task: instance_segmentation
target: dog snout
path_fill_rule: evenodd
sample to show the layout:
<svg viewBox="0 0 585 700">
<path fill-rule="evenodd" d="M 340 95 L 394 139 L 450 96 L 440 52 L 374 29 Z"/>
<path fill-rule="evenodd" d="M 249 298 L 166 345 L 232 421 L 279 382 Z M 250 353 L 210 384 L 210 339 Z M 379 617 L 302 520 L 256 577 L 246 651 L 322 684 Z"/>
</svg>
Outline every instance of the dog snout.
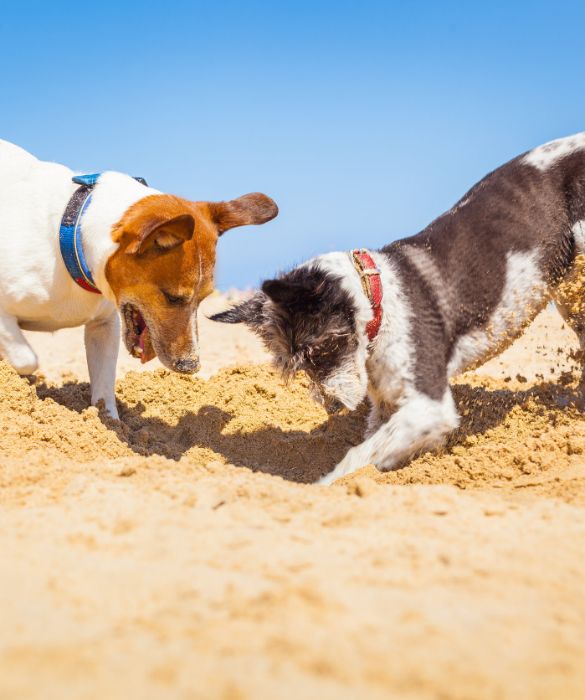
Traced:
<svg viewBox="0 0 585 700">
<path fill-rule="evenodd" d="M 173 363 L 173 369 L 179 373 L 192 374 L 196 372 L 200 369 L 200 363 L 199 359 L 195 358 L 183 358 L 178 360 Z"/>
<path fill-rule="evenodd" d="M 326 394 L 326 392 L 317 384 L 313 384 L 310 391 L 312 397 L 317 403 L 321 404 L 330 415 L 340 412 L 344 406 L 342 402 Z"/>
</svg>

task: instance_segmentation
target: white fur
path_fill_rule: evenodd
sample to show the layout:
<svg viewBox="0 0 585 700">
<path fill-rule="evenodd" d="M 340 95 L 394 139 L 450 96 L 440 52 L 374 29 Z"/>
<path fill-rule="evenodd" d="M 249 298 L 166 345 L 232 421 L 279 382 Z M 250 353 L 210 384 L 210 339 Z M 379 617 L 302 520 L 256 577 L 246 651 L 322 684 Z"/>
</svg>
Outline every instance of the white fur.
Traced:
<svg viewBox="0 0 585 700">
<path fill-rule="evenodd" d="M 333 471 L 321 478 L 318 483 L 328 485 L 368 464 L 373 463 L 380 469 L 387 470 L 393 468 L 412 455 L 424 450 L 435 448 L 442 444 L 447 434 L 458 426 L 460 420 L 449 388 L 441 401 L 435 401 L 414 390 L 408 391 L 401 406 L 392 416 L 388 422 L 383 423 L 381 427 L 362 443 L 351 449 Z"/>
<path fill-rule="evenodd" d="M 336 371 L 331 374 L 322 384 L 323 389 L 327 395 L 341 401 L 349 410 L 355 410 L 366 396 L 368 382 L 368 378 L 365 369 L 365 364 L 355 357 L 353 357 Z"/>
<path fill-rule="evenodd" d="M 41 161 L 17 146 L 0 140 L 0 317 L 0 354 L 23 374 L 33 372 L 37 365 L 36 355 L 19 329 L 53 331 L 60 328 L 86 325 L 86 343 L 88 364 L 92 383 L 92 403 L 103 399 L 110 413 L 117 418 L 114 394 L 114 380 L 119 338 L 119 329 L 113 295 L 105 279 L 105 264 L 116 247 L 111 238 L 112 228 L 129 206 L 144 197 L 158 191 L 142 186 L 129 176 L 118 173 L 104 173 L 96 186 L 83 222 L 83 248 L 93 277 L 103 296 L 90 293 L 79 287 L 71 278 L 63 262 L 59 247 L 59 225 L 67 203 L 77 186 L 71 180 L 73 172 L 65 166 Z"/>
<path fill-rule="evenodd" d="M 383 321 L 378 337 L 370 348 L 366 348 L 366 365 L 369 379 L 368 394 L 371 405 L 366 441 L 350 450 L 333 471 L 322 478 L 320 483 L 327 484 L 370 463 L 381 469 L 392 469 L 417 452 L 439 446 L 449 431 L 457 427 L 459 420 L 450 390 L 446 390 L 442 400 L 436 401 L 416 390 L 413 367 L 414 357 L 411 334 L 412 325 L 424 321 L 414 318 L 403 293 L 400 273 L 387 258 L 376 255 L 376 261 L 382 272 L 383 294 Z M 527 252 L 509 252 L 506 257 L 506 278 L 500 301 L 484 327 L 458 338 L 448 368 L 449 377 L 478 365 L 500 352 L 516 338 L 548 301 L 550 294 L 539 268 L 538 250 Z M 447 323 L 452 309 L 460 302 L 450 285 L 426 251 L 406 246 L 402 250 L 429 285 Z M 546 144 L 523 157 L 525 163 L 541 170 L 547 169 L 569 154 L 585 148 L 585 133 Z M 340 274 L 345 271 L 344 282 L 351 285 L 355 299 L 361 299 L 360 314 L 366 297 L 356 283 L 360 277 L 340 263 L 336 268 Z M 585 251 L 585 221 L 572 226 L 578 248 Z M 468 197 L 453 208 L 452 213 L 469 203 Z"/>
<path fill-rule="evenodd" d="M 365 327 L 373 316 L 372 306 L 363 289 L 360 275 L 348 253 L 335 252 L 323 255 L 308 261 L 305 265 L 316 265 L 322 270 L 339 278 L 342 288 L 348 292 L 356 309 L 356 332 L 359 345 L 353 357 L 322 384 L 325 391 L 351 409 L 356 408 L 368 392 L 371 402 L 375 405 L 380 401 L 389 404 L 403 394 L 405 382 L 412 381 L 412 355 L 410 345 L 410 325 L 411 311 L 405 301 L 397 271 L 383 254 L 370 253 L 380 272 L 383 290 L 382 319 L 378 335 L 370 349 Z"/>
<path fill-rule="evenodd" d="M 366 332 L 366 326 L 373 316 L 373 311 L 369 300 L 364 292 L 360 276 L 348 253 L 335 252 L 323 255 L 313 259 L 305 265 L 316 264 L 324 271 L 337 276 L 341 281 L 341 285 L 349 294 L 357 310 L 355 319 L 359 345 L 359 349 L 356 355 L 356 363 L 368 363 L 368 373 L 375 372 L 375 368 L 382 356 L 385 364 L 391 363 L 393 369 L 400 370 L 400 374 L 411 376 L 412 362 L 409 342 L 411 310 L 405 301 L 397 271 L 391 264 L 386 257 L 377 253 L 370 253 L 380 272 L 383 290 L 382 311 L 382 320 L 378 334 L 372 349 L 368 348 L 368 340 Z"/>
<path fill-rule="evenodd" d="M 471 201 L 472 197 L 471 195 L 470 195 L 461 200 L 452 207 L 447 213 L 449 214 L 453 214 L 464 207 Z"/>
<path fill-rule="evenodd" d="M 382 402 L 390 406 L 397 403 L 407 387 L 414 381 L 413 359 L 411 337 L 412 311 L 406 300 L 406 296 L 402 289 L 402 281 L 395 266 L 385 256 L 374 253 L 373 257 L 381 273 L 383 292 L 382 306 L 383 310 L 381 327 L 367 358 L 367 369 L 370 381 L 369 394 L 373 405 Z"/>
<path fill-rule="evenodd" d="M 585 219 L 577 222 L 572 226 L 571 230 L 574 236 L 575 244 L 577 249 L 579 253 L 585 252 Z"/>
<path fill-rule="evenodd" d="M 94 281 L 102 293 L 111 301 L 115 301 L 114 296 L 107 282 L 105 275 L 105 262 L 115 252 L 117 245 L 112 241 L 111 232 L 113 224 L 120 220 L 128 208 L 144 197 L 161 193 L 153 188 L 146 188 L 133 178 L 119 172 L 106 172 L 101 175 L 92 195 L 92 200 L 83 218 L 83 241 L 87 262 L 94 277 Z"/>
<path fill-rule="evenodd" d="M 360 276 L 351 259 L 347 252 L 334 252 L 323 254 L 304 263 L 303 267 L 309 267 L 315 265 L 324 272 L 339 277 L 342 287 L 351 297 L 357 310 L 356 317 L 356 322 L 361 330 L 365 331 L 365 326 L 372 318 L 373 312 L 369 301 L 364 293 L 361 281 Z M 365 333 L 360 334 L 362 337 Z"/>
<path fill-rule="evenodd" d="M 447 330 L 449 333 L 453 330 L 449 325 L 450 311 L 456 302 L 455 296 L 448 279 L 445 279 L 436 263 L 430 253 L 422 248 L 405 244 L 403 251 L 410 261 L 416 268 L 422 277 L 431 288 L 435 299 L 443 317 L 447 325 Z"/>
<path fill-rule="evenodd" d="M 340 401 L 351 410 L 355 409 L 364 398 L 366 394 L 368 383 L 366 364 L 368 340 L 365 329 L 367 324 L 373 317 L 371 305 L 364 292 L 359 274 L 347 252 L 334 252 L 322 255 L 307 262 L 305 266 L 315 265 L 324 272 L 339 278 L 341 286 L 349 295 L 356 309 L 355 321 L 358 345 L 354 356 L 350 359 L 324 382 L 323 387 L 328 394 Z"/>
<path fill-rule="evenodd" d="M 85 346 L 91 386 L 91 401 L 94 406 L 102 399 L 104 400 L 105 408 L 112 417 L 118 417 L 114 393 L 115 375 L 120 333 L 120 319 L 116 308 L 107 319 L 91 321 L 85 325 Z"/>
<path fill-rule="evenodd" d="M 506 265 L 506 279 L 500 302 L 483 329 L 473 331 L 458 339 L 448 366 L 448 375 L 452 376 L 477 366 L 501 351 L 516 338 L 547 302 L 547 286 L 541 275 L 537 262 L 538 252 L 532 251 L 528 253 L 511 252 L 507 254 Z"/>
<path fill-rule="evenodd" d="M 414 359 L 411 336 L 411 325 L 416 322 L 406 301 L 399 272 L 385 256 L 374 254 L 376 262 L 381 271 L 383 290 L 383 319 L 378 336 L 368 351 L 366 363 L 369 381 L 368 394 L 372 408 L 368 424 L 368 437 L 363 443 L 351 449 L 333 471 L 323 477 L 319 483 L 328 484 L 370 463 L 383 470 L 391 469 L 418 452 L 440 446 L 447 434 L 458 426 L 459 418 L 449 388 L 439 402 L 416 390 L 413 365 Z M 451 375 L 494 354 L 515 337 L 546 303 L 547 291 L 537 264 L 537 252 L 509 253 L 506 262 L 506 280 L 501 300 L 484 329 L 469 334 L 458 340 L 449 369 Z M 443 284 L 429 267 L 426 258 L 418 256 L 414 262 L 441 287 L 435 290 L 436 294 L 444 293 Z M 354 286 L 355 298 L 366 298 L 362 290 Z M 526 299 L 532 299 L 532 304 L 526 305 Z M 352 272 L 348 271 L 347 276 L 351 280 Z"/>
<path fill-rule="evenodd" d="M 379 333 L 369 348 L 364 328 L 372 316 L 371 305 L 363 291 L 359 274 L 346 254 L 335 254 L 316 258 L 320 267 L 341 277 L 344 288 L 349 291 L 358 309 L 358 332 L 365 340 L 355 358 L 356 363 L 365 360 L 369 382 L 368 393 L 372 408 L 369 424 L 369 437 L 361 444 L 351 449 L 333 471 L 322 478 L 319 483 L 328 484 L 370 463 L 374 463 L 379 469 L 391 469 L 414 453 L 440 445 L 448 433 L 458 426 L 458 416 L 449 388 L 441 401 L 435 401 L 416 390 L 414 383 L 413 360 L 411 337 L 412 312 L 406 301 L 398 271 L 385 256 L 373 253 L 373 258 L 380 270 L 383 289 L 383 314 Z"/>
<path fill-rule="evenodd" d="M 585 149 L 585 131 L 572 136 L 552 141 L 534 149 L 524 156 L 523 161 L 525 164 L 530 165 L 543 171 L 548 169 L 564 157 L 578 150 Z"/>
</svg>

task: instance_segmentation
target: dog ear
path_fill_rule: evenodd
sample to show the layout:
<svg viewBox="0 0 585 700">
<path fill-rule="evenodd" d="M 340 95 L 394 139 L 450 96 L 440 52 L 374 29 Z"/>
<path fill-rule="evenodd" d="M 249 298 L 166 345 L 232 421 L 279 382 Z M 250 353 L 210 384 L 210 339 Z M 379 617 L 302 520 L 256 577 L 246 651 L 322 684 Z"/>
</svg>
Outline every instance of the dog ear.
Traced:
<svg viewBox="0 0 585 700">
<path fill-rule="evenodd" d="M 272 199 L 261 193 L 251 193 L 230 201 L 209 203 L 209 210 L 213 221 L 217 226 L 219 235 L 232 228 L 247 225 L 258 225 L 266 223 L 276 217 L 278 213 L 278 207 Z"/>
<path fill-rule="evenodd" d="M 153 219 L 142 229 L 137 237 L 126 248 L 125 252 L 131 255 L 144 253 L 149 250 L 155 250 L 161 252 L 170 250 L 182 244 L 193 237 L 195 225 L 195 220 L 191 214 L 182 214 L 164 221 Z"/>
<path fill-rule="evenodd" d="M 266 296 L 263 293 L 259 292 L 250 299 L 228 310 L 213 315 L 208 318 L 213 321 L 232 324 L 244 323 L 252 328 L 258 328 L 264 321 L 263 312 L 263 308 L 267 300 Z"/>
<path fill-rule="evenodd" d="M 262 285 L 262 290 L 274 303 L 281 304 L 288 304 L 297 300 L 304 290 L 303 285 L 289 281 L 285 279 L 266 280 Z"/>
<path fill-rule="evenodd" d="M 274 304 L 289 308 L 301 308 L 308 310 L 322 303 L 322 296 L 324 285 L 313 286 L 305 280 L 292 280 L 286 277 L 278 279 L 266 280 L 262 285 L 262 290 L 266 295 Z"/>
</svg>

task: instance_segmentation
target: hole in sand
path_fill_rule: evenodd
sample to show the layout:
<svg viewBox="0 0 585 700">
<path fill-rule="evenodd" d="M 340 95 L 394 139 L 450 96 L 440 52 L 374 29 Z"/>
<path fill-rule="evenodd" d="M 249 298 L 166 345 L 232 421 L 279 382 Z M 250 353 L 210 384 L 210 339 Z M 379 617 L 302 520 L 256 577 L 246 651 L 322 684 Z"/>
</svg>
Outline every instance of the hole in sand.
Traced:
<svg viewBox="0 0 585 700">
<path fill-rule="evenodd" d="M 256 366 L 225 369 L 207 381 L 159 370 L 153 373 L 129 373 L 117 384 L 121 423 L 100 419 L 96 409 L 88 409 L 89 385 L 72 381 L 62 386 L 32 385 L 1 363 L 3 418 L 7 428 L 0 439 L 0 449 L 6 455 L 21 456 L 42 446 L 47 455 L 64 456 L 81 462 L 136 455 L 148 457 L 157 455 L 199 467 L 218 461 L 277 475 L 293 481 L 311 482 L 331 469 L 350 447 L 362 441 L 367 407 L 342 415 L 330 416 L 309 397 L 307 381 L 301 377 L 287 387 L 269 367 Z M 370 469 L 369 474 L 382 483 L 448 483 L 463 487 L 494 485 L 499 488 L 543 481 L 568 465 L 585 450 L 585 423 L 578 405 L 581 397 L 567 376 L 562 383 L 522 384 L 472 375 L 454 386 L 454 393 L 462 418 L 461 426 L 441 453 L 421 455 L 399 470 L 382 475 Z"/>
</svg>

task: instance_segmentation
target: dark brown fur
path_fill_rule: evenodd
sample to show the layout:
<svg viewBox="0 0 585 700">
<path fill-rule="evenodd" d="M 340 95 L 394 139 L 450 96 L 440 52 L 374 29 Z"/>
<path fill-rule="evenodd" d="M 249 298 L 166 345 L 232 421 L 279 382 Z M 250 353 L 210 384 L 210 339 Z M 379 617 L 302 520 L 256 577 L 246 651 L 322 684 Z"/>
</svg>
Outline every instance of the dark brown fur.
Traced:
<svg viewBox="0 0 585 700">
<path fill-rule="evenodd" d="M 380 251 L 397 264 L 403 278 L 403 287 L 417 322 L 413 326 L 413 341 L 416 348 L 416 366 L 417 388 L 435 399 L 442 394 L 446 386 L 445 366 L 449 363 L 456 340 L 469 332 L 483 328 L 500 302 L 505 282 L 507 253 L 538 250 L 541 273 L 551 288 L 566 274 L 574 259 L 575 251 L 571 225 L 585 217 L 585 151 L 579 151 L 567 156 L 547 170 L 542 171 L 523 162 L 521 156 L 492 172 L 477 184 L 450 210 L 438 218 L 417 235 L 392 243 Z M 442 306 L 427 278 L 413 264 L 407 255 L 409 248 L 420 249 L 428 255 L 438 270 L 451 297 Z"/>
</svg>

